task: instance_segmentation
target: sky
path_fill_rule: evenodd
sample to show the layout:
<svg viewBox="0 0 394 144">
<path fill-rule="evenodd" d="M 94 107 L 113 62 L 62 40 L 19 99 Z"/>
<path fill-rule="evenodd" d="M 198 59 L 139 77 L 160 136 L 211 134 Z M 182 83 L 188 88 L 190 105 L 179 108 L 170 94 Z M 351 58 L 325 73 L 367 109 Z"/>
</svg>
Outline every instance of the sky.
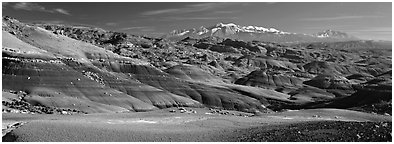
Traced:
<svg viewBox="0 0 394 144">
<path fill-rule="evenodd" d="M 312 34 L 328 29 L 341 31 L 362 39 L 385 40 L 392 40 L 392 4 L 389 2 L 367 2 L 363 3 L 349 2 L 342 3 L 338 2 L 325 3 L 321 2 L 298 2 L 294 3 L 284 2 L 219 2 L 215 3 L 201 2 L 188 2 L 184 3 L 176 2 L 97 2 L 83 2 L 85 3 L 71 2 L 36 3 L 30 2 L 11 3 L 2 2 L 2 14 L 13 17 L 23 22 L 41 22 L 93 26 L 102 28 L 107 30 L 123 32 L 140 35 L 159 36 L 174 30 L 195 28 L 212 26 L 218 23 L 234 23 L 243 26 L 253 25 L 255 26 L 272 27 L 286 32 Z"/>
</svg>

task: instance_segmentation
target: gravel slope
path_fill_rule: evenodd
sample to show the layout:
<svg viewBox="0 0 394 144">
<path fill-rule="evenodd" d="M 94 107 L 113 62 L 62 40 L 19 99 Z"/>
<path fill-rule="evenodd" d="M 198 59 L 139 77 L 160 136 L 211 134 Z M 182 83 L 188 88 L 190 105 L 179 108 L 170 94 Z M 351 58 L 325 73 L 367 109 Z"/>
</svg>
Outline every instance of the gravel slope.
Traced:
<svg viewBox="0 0 394 144">
<path fill-rule="evenodd" d="M 222 142 L 231 141 L 304 141 L 387 141 L 391 140 L 391 117 L 357 112 L 331 109 L 296 111 L 290 111 L 279 113 L 269 113 L 262 116 L 246 117 L 251 114 L 233 111 L 228 111 L 229 115 L 219 114 L 225 112 L 211 113 L 217 110 L 211 110 L 203 108 L 186 108 L 188 112 L 181 113 L 181 111 L 169 112 L 174 109 L 165 109 L 149 112 L 130 113 L 104 114 L 72 115 L 37 115 L 23 114 L 3 113 L 2 121 L 16 121 L 27 122 L 23 125 L 4 136 L 2 141 L 30 142 L 137 142 Z M 337 119 L 333 118 L 337 115 L 341 115 Z M 189 113 L 189 111 L 195 111 L 195 113 Z"/>
<path fill-rule="evenodd" d="M 240 130 L 233 133 L 235 139 L 232 139 L 232 141 L 250 142 L 265 142 L 263 141 L 272 142 L 392 142 L 392 122 L 354 122 L 332 121 L 320 121 L 318 122 L 306 122 L 302 123 L 292 124 L 273 126 L 267 126 L 251 128 Z"/>
</svg>

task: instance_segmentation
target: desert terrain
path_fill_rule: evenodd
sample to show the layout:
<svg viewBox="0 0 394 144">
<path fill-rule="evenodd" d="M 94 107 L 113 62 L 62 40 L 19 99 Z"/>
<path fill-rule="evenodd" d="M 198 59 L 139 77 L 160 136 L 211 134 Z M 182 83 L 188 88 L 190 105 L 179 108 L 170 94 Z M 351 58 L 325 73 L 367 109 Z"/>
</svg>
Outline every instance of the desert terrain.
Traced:
<svg viewBox="0 0 394 144">
<path fill-rule="evenodd" d="M 234 111 L 225 111 L 213 110 L 197 108 L 186 108 L 186 113 L 181 113 L 180 110 L 170 108 L 151 112 L 131 113 L 101 114 L 75 115 L 40 115 L 18 114 L 3 114 L 3 124 L 21 123 L 20 127 L 14 130 L 3 137 L 3 141 L 14 141 L 18 142 L 33 141 L 60 142 L 58 141 L 71 142 L 85 141 L 90 142 L 125 142 L 129 141 L 152 142 L 188 142 L 199 141 L 203 142 L 226 141 L 327 141 L 391 141 L 391 117 L 368 114 L 346 110 L 330 109 L 319 109 L 313 110 L 291 111 L 269 114 L 262 116 L 252 116 L 251 114 Z M 282 134 L 290 135 L 287 138 L 283 139 Z M 174 110 L 176 112 L 168 112 Z"/>
<path fill-rule="evenodd" d="M 274 29 L 265 29 L 258 27 L 250 27 L 221 23 L 201 30 L 175 31 L 158 38 L 134 35 L 110 31 L 95 27 L 41 23 L 26 23 L 4 15 L 2 26 L 2 125 L 3 141 L 30 142 L 196 142 L 305 141 L 329 142 L 360 141 L 375 141 L 383 142 L 392 141 L 392 53 L 391 42 L 357 39 L 344 33 L 329 30 L 313 35 L 292 34 Z"/>
</svg>

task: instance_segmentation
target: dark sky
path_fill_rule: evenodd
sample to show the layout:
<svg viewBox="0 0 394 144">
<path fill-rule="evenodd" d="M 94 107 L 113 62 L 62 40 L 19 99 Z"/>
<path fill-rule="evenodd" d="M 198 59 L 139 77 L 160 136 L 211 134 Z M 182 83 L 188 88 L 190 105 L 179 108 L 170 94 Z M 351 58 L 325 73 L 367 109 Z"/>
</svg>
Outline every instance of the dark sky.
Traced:
<svg viewBox="0 0 394 144">
<path fill-rule="evenodd" d="M 232 22 L 241 25 L 251 25 L 276 28 L 280 30 L 290 32 L 311 34 L 328 29 L 343 31 L 360 38 L 380 40 L 391 40 L 392 24 L 392 3 L 357 3 L 353 2 L 345 3 L 307 3 L 303 2 L 293 3 L 265 3 L 261 2 L 249 3 L 232 2 L 210 3 L 200 3 L 150 2 L 145 3 L 137 2 L 116 2 L 112 3 L 104 2 L 94 3 L 90 2 L 80 3 L 62 3 L 58 2 L 52 3 L 6 3 L 2 2 L 2 8 L 3 16 L 6 15 L 13 17 L 25 22 L 44 22 L 74 24 L 90 25 L 100 27 L 109 30 L 120 31 L 137 34 L 148 34 L 159 35 L 170 32 L 175 29 L 182 29 L 197 28 L 201 26 L 211 26 L 221 22 L 225 23 Z"/>
</svg>

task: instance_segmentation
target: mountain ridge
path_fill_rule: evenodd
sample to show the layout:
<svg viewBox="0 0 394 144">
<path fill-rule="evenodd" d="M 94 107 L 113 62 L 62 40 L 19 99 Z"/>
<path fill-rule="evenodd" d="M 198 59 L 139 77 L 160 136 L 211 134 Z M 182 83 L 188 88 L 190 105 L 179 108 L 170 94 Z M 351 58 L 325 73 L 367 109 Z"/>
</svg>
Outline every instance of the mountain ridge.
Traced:
<svg viewBox="0 0 394 144">
<path fill-rule="evenodd" d="M 241 26 L 234 23 L 219 23 L 212 26 L 205 27 L 203 26 L 197 29 L 196 28 L 179 30 L 174 30 L 167 34 L 162 37 L 174 40 L 179 40 L 187 37 L 198 38 L 203 38 L 209 36 L 217 36 L 223 38 L 232 38 L 246 41 L 250 41 L 254 40 L 274 42 L 281 43 L 291 43 L 314 42 L 329 42 L 344 41 L 359 40 L 359 39 L 343 32 L 331 30 L 326 30 L 319 32 L 315 34 L 311 34 L 293 33 L 284 31 L 271 27 L 268 28 L 260 26 Z"/>
</svg>

